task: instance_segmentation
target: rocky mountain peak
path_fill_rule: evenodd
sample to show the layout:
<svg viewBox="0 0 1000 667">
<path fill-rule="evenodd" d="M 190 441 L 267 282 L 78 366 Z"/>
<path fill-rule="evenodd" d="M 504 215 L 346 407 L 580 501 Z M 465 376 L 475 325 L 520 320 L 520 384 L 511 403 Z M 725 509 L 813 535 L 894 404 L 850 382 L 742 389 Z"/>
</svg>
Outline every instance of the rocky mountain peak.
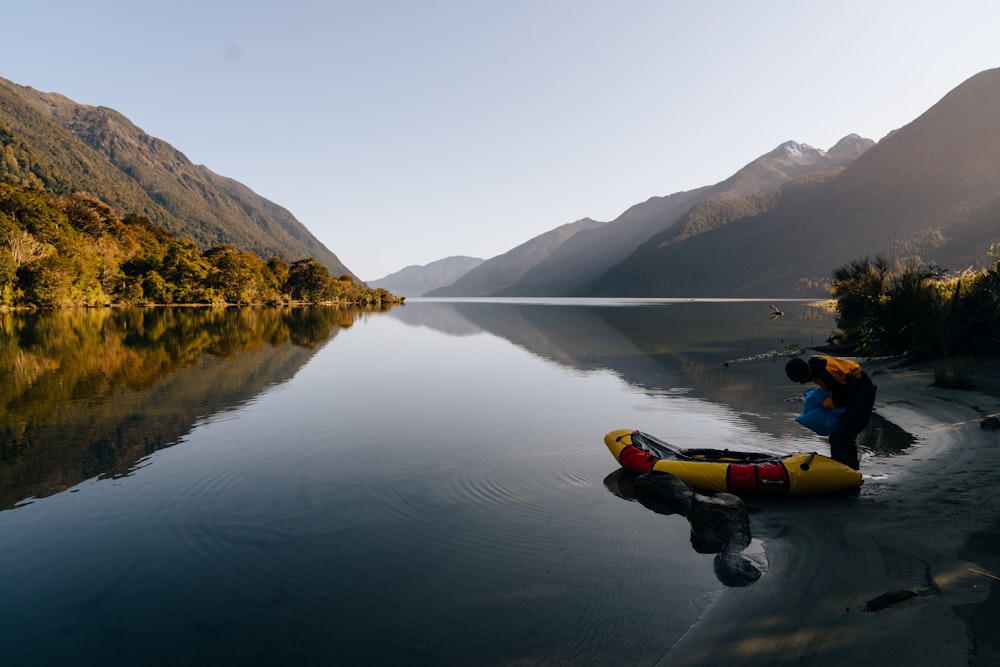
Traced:
<svg viewBox="0 0 1000 667">
<path fill-rule="evenodd" d="M 784 159 L 797 164 L 813 164 L 822 160 L 825 154 L 824 151 L 815 148 L 807 144 L 800 143 L 795 141 L 787 141 L 785 142 L 763 157 L 770 158 Z"/>
<path fill-rule="evenodd" d="M 844 137 L 827 151 L 827 155 L 832 158 L 853 158 L 859 156 L 870 148 L 876 144 L 872 139 L 862 137 L 857 134 L 852 133 Z"/>
</svg>

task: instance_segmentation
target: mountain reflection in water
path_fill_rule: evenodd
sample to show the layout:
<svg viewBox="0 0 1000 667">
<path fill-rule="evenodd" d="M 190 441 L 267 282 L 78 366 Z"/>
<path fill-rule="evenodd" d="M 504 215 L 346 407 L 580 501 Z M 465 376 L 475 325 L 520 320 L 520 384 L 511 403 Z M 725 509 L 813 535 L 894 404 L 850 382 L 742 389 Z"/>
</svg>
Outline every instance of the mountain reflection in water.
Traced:
<svg viewBox="0 0 1000 667">
<path fill-rule="evenodd" d="M 802 435 L 802 428 L 790 419 L 801 411 L 801 404 L 788 403 L 788 420 L 773 420 L 775 389 L 792 397 L 799 392 L 786 379 L 783 368 L 789 349 L 823 345 L 836 326 L 834 313 L 823 304 L 806 301 L 780 301 L 784 316 L 774 319 L 771 301 L 755 300 L 619 299 L 589 299 L 585 308 L 575 299 L 450 300 L 416 299 L 419 308 L 394 309 L 389 315 L 413 326 L 423 326 L 454 336 L 465 336 L 484 331 L 514 343 L 537 356 L 579 371 L 610 370 L 634 387 L 650 395 L 682 394 L 725 406 L 763 430 L 788 439 Z M 711 447 L 715 443 L 701 442 L 696 446 Z M 753 442 L 741 446 L 753 449 Z"/>
<path fill-rule="evenodd" d="M 145 456 L 175 443 L 200 420 L 243 404 L 267 387 L 290 379 L 338 330 L 350 326 L 363 312 L 355 308 L 306 307 L 298 308 L 204 308 L 84 309 L 0 313 L 0 371 L 7 380 L 0 385 L 0 509 L 8 509 L 30 499 L 48 496 L 95 477 L 115 477 L 128 474 Z"/>
</svg>

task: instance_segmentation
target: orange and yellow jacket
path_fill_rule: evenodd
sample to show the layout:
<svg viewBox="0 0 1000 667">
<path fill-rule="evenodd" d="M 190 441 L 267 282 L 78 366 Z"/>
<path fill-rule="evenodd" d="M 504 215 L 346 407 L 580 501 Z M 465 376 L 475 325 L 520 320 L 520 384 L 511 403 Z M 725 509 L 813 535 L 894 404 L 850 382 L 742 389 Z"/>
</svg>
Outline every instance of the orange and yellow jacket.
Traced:
<svg viewBox="0 0 1000 667">
<path fill-rule="evenodd" d="M 823 401 L 823 406 L 830 409 L 847 404 L 855 390 L 868 378 L 858 363 L 846 359 L 830 356 L 816 355 L 810 358 L 808 362 L 815 383 L 830 392 L 830 396 Z"/>
</svg>

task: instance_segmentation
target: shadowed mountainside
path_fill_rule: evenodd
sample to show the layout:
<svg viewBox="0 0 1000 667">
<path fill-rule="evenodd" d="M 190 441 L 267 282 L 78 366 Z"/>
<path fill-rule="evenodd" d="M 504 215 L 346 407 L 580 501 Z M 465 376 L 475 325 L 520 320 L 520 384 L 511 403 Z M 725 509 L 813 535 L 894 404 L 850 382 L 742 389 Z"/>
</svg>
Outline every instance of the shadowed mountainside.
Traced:
<svg viewBox="0 0 1000 667">
<path fill-rule="evenodd" d="M 857 258 L 881 253 L 891 258 L 911 258 L 958 270 L 983 263 L 996 237 L 1000 206 L 1000 84 L 1000 68 L 978 74 L 960 85 L 920 117 L 891 134 L 838 173 L 798 180 L 779 191 L 770 203 L 689 238 L 679 239 L 666 232 L 653 237 L 584 292 L 590 296 L 817 296 L 835 268 Z"/>
</svg>

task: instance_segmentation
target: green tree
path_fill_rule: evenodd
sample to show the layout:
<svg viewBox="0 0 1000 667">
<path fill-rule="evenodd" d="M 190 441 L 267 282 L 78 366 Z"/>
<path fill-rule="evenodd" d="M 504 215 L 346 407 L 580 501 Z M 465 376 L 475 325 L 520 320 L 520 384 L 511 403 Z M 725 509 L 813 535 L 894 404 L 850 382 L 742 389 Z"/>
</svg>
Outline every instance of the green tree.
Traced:
<svg viewBox="0 0 1000 667">
<path fill-rule="evenodd" d="M 279 297 L 269 268 L 256 254 L 238 251 L 231 243 L 212 248 L 204 254 L 206 259 L 215 269 L 210 278 L 210 283 L 224 299 L 228 303 L 248 304 L 274 301 Z"/>
<path fill-rule="evenodd" d="M 173 294 L 172 302 L 183 303 L 208 303 L 213 301 L 213 292 L 205 282 L 212 268 L 202 256 L 193 242 L 183 239 L 173 239 L 169 244 L 163 259 L 161 274 L 169 285 Z"/>
<path fill-rule="evenodd" d="M 289 269 L 289 276 L 285 291 L 295 300 L 314 303 L 330 300 L 334 294 L 333 280 L 328 269 L 311 257 L 293 262 Z"/>
<path fill-rule="evenodd" d="M 5 306 L 12 306 L 16 297 L 17 283 L 17 266 L 8 250 L 0 247 L 0 305 Z"/>
<path fill-rule="evenodd" d="M 1000 260 L 991 267 L 973 278 L 969 287 L 967 299 L 970 303 L 970 311 L 975 313 L 975 318 L 969 329 L 969 335 L 973 345 L 979 350 L 1000 350 Z"/>
<path fill-rule="evenodd" d="M 138 283 L 139 287 L 139 295 L 146 303 L 157 304 L 167 304 L 171 303 L 172 297 L 171 291 L 169 286 L 162 276 L 156 270 L 152 270 L 143 275 Z"/>
<path fill-rule="evenodd" d="M 273 256 L 268 260 L 267 265 L 273 280 L 273 286 L 279 291 L 283 290 L 285 285 L 288 281 L 290 268 L 289 264 L 283 259 L 277 256 Z"/>
<path fill-rule="evenodd" d="M 867 257 L 852 261 L 845 265 L 834 270 L 831 283 L 830 292 L 837 301 L 838 325 L 852 342 L 867 341 L 882 337 L 882 332 L 875 331 L 880 325 L 878 314 L 882 305 L 890 264 L 883 255 L 877 255 L 874 259 Z"/>
<path fill-rule="evenodd" d="M 71 292 L 75 271 L 69 258 L 53 254 L 42 259 L 23 266 L 18 271 L 18 280 L 23 292 L 23 301 L 28 304 L 46 307 L 57 307 L 74 305 Z"/>
<path fill-rule="evenodd" d="M 58 199 L 61 209 L 65 214 L 69 223 L 73 228 L 90 236 L 98 237 L 109 232 L 120 223 L 111 207 L 97 200 L 81 196 L 69 196 Z"/>
<path fill-rule="evenodd" d="M 0 183 L 0 213 L 5 213 L 18 223 L 19 227 L 42 242 L 52 243 L 59 235 L 59 227 L 65 223 L 65 216 L 49 202 L 50 196 L 43 191 L 18 187 L 9 183 Z"/>
</svg>

